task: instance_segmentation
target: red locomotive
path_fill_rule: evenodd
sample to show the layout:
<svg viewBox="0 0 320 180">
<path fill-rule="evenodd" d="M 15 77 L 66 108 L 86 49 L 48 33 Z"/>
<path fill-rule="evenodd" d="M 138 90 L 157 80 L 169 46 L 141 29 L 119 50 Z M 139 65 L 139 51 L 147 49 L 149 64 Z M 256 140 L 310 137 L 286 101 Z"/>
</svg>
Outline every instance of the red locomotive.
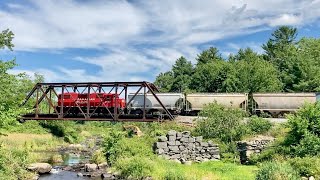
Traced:
<svg viewBox="0 0 320 180">
<path fill-rule="evenodd" d="M 90 113 L 94 112 L 95 113 L 107 113 L 108 115 L 109 110 L 112 114 L 114 112 L 114 108 L 117 107 L 117 109 L 123 109 L 126 105 L 125 99 L 119 97 L 119 94 L 109 93 L 90 93 L 89 96 L 88 95 L 87 93 L 79 94 L 81 93 L 72 92 L 70 93 L 64 93 L 62 99 L 62 94 L 59 94 L 58 99 L 58 103 L 56 107 L 57 111 L 59 112 L 62 105 L 63 103 L 63 108 L 64 112 L 68 111 L 68 113 L 75 114 L 81 113 L 81 109 L 83 112 L 87 112 L 88 103 L 89 101 L 89 111 Z M 88 102 L 88 96 L 89 100 Z"/>
</svg>

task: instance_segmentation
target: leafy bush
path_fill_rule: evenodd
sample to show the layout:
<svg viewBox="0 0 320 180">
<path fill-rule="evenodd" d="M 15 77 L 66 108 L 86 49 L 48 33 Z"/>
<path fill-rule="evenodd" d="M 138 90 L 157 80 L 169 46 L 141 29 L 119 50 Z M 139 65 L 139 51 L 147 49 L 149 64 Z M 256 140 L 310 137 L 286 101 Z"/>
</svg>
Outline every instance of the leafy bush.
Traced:
<svg viewBox="0 0 320 180">
<path fill-rule="evenodd" d="M 103 142 L 104 150 L 107 155 L 107 160 L 111 165 L 115 164 L 118 159 L 125 158 L 129 158 L 135 156 L 141 156 L 145 157 L 152 156 L 153 154 L 152 145 L 154 140 L 146 137 L 141 137 L 125 138 L 124 133 L 122 132 L 113 131 L 108 135 L 104 138 L 104 144 Z"/>
<path fill-rule="evenodd" d="M 180 171 L 177 169 L 170 169 L 166 171 L 163 179 L 168 180 L 186 180 L 187 178 L 185 174 L 181 171 Z"/>
<path fill-rule="evenodd" d="M 220 151 L 221 158 L 223 162 L 236 163 L 240 163 L 239 151 L 237 150 L 237 146 L 236 142 L 222 143 L 224 142 L 218 142 Z"/>
<path fill-rule="evenodd" d="M 224 142 L 230 142 L 240 140 L 243 135 L 247 133 L 247 130 L 244 124 L 243 120 L 244 116 L 244 112 L 240 109 L 232 108 L 227 108 L 223 106 L 216 103 L 211 103 L 204 107 L 204 109 L 200 112 L 200 116 L 205 117 L 198 121 L 195 131 L 195 133 L 201 135 L 205 138 L 217 138 Z"/>
<path fill-rule="evenodd" d="M 316 155 L 320 155 L 320 138 L 317 136 L 311 133 L 306 133 L 304 137 L 300 140 L 300 143 L 293 148 L 294 150 L 294 154 L 298 156 L 303 157 L 307 155 L 315 156 Z"/>
<path fill-rule="evenodd" d="M 248 164 L 255 164 L 260 163 L 265 161 L 269 161 L 273 160 L 274 156 L 276 152 L 277 151 L 273 148 L 268 148 L 270 149 L 267 149 L 263 151 L 259 154 L 254 154 L 250 155 L 249 161 Z"/>
<path fill-rule="evenodd" d="M 27 165 L 29 162 L 29 155 L 27 151 L 26 150 L 10 149 L 9 149 L 3 146 L 5 145 L 0 144 L 0 179 L 13 180 L 19 179 L 23 180 L 32 179 L 33 173 L 28 172 L 26 169 Z"/>
<path fill-rule="evenodd" d="M 147 158 L 136 156 L 129 158 L 122 158 L 117 161 L 117 163 L 115 163 L 115 166 L 119 171 L 120 169 L 121 175 L 124 178 L 132 177 L 130 178 L 134 179 L 141 179 L 145 177 L 151 176 L 151 173 L 153 169 L 153 165 L 151 160 Z"/>
<path fill-rule="evenodd" d="M 299 180 L 300 178 L 298 174 L 289 164 L 276 162 L 267 162 L 263 164 L 262 164 L 261 168 L 258 171 L 256 176 L 256 180 Z"/>
<path fill-rule="evenodd" d="M 294 156 L 296 155 L 301 157 L 311 155 L 320 155 L 320 102 L 312 104 L 306 104 L 294 115 L 290 115 L 288 118 L 288 123 L 290 130 L 283 144 L 284 146 L 288 147 L 290 154 Z"/>
<path fill-rule="evenodd" d="M 96 151 L 92 154 L 92 156 L 90 161 L 91 163 L 100 164 L 106 162 L 106 158 L 102 150 L 98 150 Z"/>
<path fill-rule="evenodd" d="M 303 158 L 298 157 L 290 159 L 288 161 L 293 168 L 299 172 L 300 176 L 303 176 L 308 177 L 313 176 L 317 179 L 319 179 L 320 177 L 320 161 L 319 157 L 305 157 Z"/>
<path fill-rule="evenodd" d="M 247 126 L 252 134 L 262 134 L 268 132 L 272 127 L 272 123 L 267 120 L 264 119 L 256 116 L 254 116 L 250 118 L 247 123 Z"/>
<path fill-rule="evenodd" d="M 71 143 L 75 143 L 81 141 L 82 139 L 80 135 L 81 130 L 76 126 L 75 122 L 67 121 L 69 122 L 59 121 L 52 121 L 48 122 L 44 121 L 45 122 L 40 122 L 40 125 L 45 128 L 49 129 L 52 134 L 59 137 L 63 137 L 66 142 Z"/>
</svg>

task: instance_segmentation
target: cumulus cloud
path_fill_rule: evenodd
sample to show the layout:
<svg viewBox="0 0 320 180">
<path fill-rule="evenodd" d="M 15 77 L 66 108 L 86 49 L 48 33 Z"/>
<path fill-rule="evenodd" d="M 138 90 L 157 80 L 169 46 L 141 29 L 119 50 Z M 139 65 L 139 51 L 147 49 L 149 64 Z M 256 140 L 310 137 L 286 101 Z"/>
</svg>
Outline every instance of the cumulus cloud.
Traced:
<svg viewBox="0 0 320 180">
<path fill-rule="evenodd" d="M 288 14 L 283 14 L 281 15 L 277 18 L 270 21 L 270 25 L 272 26 L 287 25 L 300 25 L 303 21 L 302 22 L 303 18 L 302 17 L 298 15 Z"/>
<path fill-rule="evenodd" d="M 0 29 L 10 28 L 16 35 L 14 42 L 18 51 L 62 51 L 69 48 L 96 49 L 107 52 L 100 55 L 87 57 L 74 55 L 73 61 L 79 61 L 100 66 L 96 73 L 86 71 L 81 67 L 71 70 L 66 67 L 47 70 L 47 72 L 53 72 L 51 81 L 60 81 L 65 76 L 74 81 L 82 80 L 82 75 L 87 80 L 130 80 L 147 79 L 152 81 L 157 73 L 168 70 L 177 58 L 183 55 L 192 60 L 200 52 L 199 45 L 209 44 L 222 39 L 249 34 L 266 30 L 281 25 L 297 25 L 302 26 L 307 23 L 318 21 L 320 16 L 320 0 L 308 0 L 304 1 L 290 0 L 270 0 L 266 1 L 246 0 L 233 0 L 215 1 L 207 0 L 199 1 L 189 0 L 137 1 L 115 0 L 106 1 L 46 0 L 41 1 L 30 0 L 23 4 L 11 3 L 7 4 L 8 9 L 0 10 Z M 257 50 L 261 50 L 254 44 L 247 42 L 247 46 Z M 235 51 L 235 47 L 230 47 L 223 54 Z"/>
</svg>

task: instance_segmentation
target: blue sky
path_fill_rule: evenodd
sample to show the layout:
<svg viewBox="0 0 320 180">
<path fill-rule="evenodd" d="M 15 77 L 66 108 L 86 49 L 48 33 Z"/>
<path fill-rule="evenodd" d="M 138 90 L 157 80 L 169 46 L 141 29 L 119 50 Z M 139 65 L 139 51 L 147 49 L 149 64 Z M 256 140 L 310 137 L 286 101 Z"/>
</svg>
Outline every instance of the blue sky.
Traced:
<svg viewBox="0 0 320 180">
<path fill-rule="evenodd" d="M 80 0 L 0 0 L 0 30 L 10 28 L 15 34 L 14 42 L 15 46 L 14 52 L 0 50 L 0 59 L 5 60 L 16 58 L 18 65 L 11 73 L 25 72 L 31 76 L 35 73 L 43 74 L 47 82 L 76 81 L 154 81 L 157 74 L 169 70 L 176 59 L 183 56 L 195 63 L 195 57 L 203 50 L 211 46 L 218 47 L 223 57 L 236 52 L 241 48 L 250 47 L 256 51 L 262 53 L 261 44 L 267 40 L 274 29 L 281 25 L 290 25 L 299 28 L 299 37 L 306 36 L 320 38 L 320 0 L 270 0 L 266 1 L 248 0 L 225 0 L 221 1 L 203 0 L 198 1 L 190 0 L 163 0 L 159 1 L 151 0 L 127 0 L 90 1 Z"/>
</svg>

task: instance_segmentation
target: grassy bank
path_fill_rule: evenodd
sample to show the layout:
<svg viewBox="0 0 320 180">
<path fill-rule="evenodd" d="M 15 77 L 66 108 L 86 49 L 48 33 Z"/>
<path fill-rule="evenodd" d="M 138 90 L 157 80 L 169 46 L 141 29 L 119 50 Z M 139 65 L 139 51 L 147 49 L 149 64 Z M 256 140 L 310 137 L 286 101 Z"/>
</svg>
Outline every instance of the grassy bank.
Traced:
<svg viewBox="0 0 320 180">
<path fill-rule="evenodd" d="M 218 180 L 222 179 L 243 180 L 247 180 L 254 179 L 256 170 L 259 169 L 255 166 L 245 166 L 237 164 L 229 163 L 218 161 L 213 161 L 201 163 L 193 164 L 190 166 L 176 163 L 161 159 L 156 159 L 154 162 L 154 171 L 151 172 L 151 176 L 155 179 L 161 180 L 164 179 L 179 179 L 194 180 L 199 179 L 214 180 L 214 179 Z"/>
</svg>

